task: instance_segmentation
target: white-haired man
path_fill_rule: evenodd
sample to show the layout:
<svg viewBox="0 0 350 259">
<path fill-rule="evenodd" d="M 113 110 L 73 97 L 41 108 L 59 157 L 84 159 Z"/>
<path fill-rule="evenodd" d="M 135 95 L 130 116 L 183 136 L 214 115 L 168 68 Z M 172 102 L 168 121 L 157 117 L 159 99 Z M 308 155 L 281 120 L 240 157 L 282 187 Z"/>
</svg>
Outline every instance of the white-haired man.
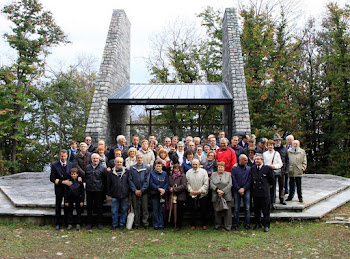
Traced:
<svg viewBox="0 0 350 259">
<path fill-rule="evenodd" d="M 128 155 L 127 156 L 128 147 L 126 145 L 126 139 L 124 135 L 118 135 L 116 139 L 117 143 L 117 144 L 112 147 L 110 151 L 110 153 L 108 159 L 114 159 L 114 150 L 118 148 L 122 151 L 122 157 L 124 160 L 126 159 Z"/>
</svg>

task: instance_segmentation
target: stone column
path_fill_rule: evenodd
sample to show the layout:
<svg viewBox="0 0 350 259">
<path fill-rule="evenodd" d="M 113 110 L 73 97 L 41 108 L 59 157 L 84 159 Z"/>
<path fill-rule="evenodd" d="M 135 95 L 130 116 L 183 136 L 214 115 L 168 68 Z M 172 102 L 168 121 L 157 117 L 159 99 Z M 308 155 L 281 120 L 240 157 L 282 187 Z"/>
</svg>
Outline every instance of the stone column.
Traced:
<svg viewBox="0 0 350 259">
<path fill-rule="evenodd" d="M 98 75 L 86 130 L 86 135 L 91 135 L 94 144 L 103 139 L 110 147 L 114 144 L 116 135 L 121 134 L 125 135 L 128 139 L 130 134 L 129 129 L 126 124 L 130 123 L 130 106 L 124 106 L 118 113 L 119 117 L 111 117 L 113 112 L 108 106 L 108 98 L 124 86 L 130 82 L 130 23 L 124 11 L 125 10 L 113 10 L 113 12 L 101 63 L 100 70 Z M 118 120 L 119 124 L 125 125 L 117 129 L 113 128 L 114 120 Z"/>
<path fill-rule="evenodd" d="M 223 74 L 223 81 L 233 96 L 233 125 L 232 130 L 233 135 L 239 135 L 249 133 L 251 133 L 249 112 L 245 81 L 244 72 L 244 66 L 240 38 L 240 34 L 237 16 L 235 8 L 226 8 L 223 23 Z M 228 114 L 226 110 L 225 115 Z"/>
</svg>

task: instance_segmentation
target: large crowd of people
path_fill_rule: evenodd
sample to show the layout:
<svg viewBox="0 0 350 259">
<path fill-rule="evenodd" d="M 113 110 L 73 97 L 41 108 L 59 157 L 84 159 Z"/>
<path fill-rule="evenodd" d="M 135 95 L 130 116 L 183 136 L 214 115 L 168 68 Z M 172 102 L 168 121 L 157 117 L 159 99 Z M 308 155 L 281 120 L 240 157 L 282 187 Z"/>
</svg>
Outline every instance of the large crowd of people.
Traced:
<svg viewBox="0 0 350 259">
<path fill-rule="evenodd" d="M 287 136 L 285 145 L 282 145 L 282 138 L 276 133 L 272 139 L 260 138 L 257 144 L 255 135 L 234 136 L 229 141 L 225 136 L 225 131 L 220 131 L 217 137 L 212 134 L 206 139 L 188 136 L 181 142 L 178 136 L 167 137 L 161 142 L 153 135 L 141 141 L 138 136 L 133 136 L 131 145 L 127 146 L 125 136 L 121 135 L 117 136 L 115 145 L 108 149 L 104 141 L 100 140 L 95 148 L 89 135 L 83 142 L 72 141 L 69 150 L 60 150 L 59 161 L 52 164 L 50 178 L 55 185 L 56 205 L 55 225 L 58 231 L 65 223 L 68 230 L 81 228 L 81 215 L 86 199 L 86 229 L 91 229 L 95 222 L 98 229 L 103 229 L 103 205 L 107 200 L 111 201 L 112 225 L 111 229 L 123 229 L 130 223 L 135 230 L 140 227 L 149 228 L 149 207 L 152 211 L 152 227 L 157 230 L 169 226 L 179 229 L 183 227 L 183 220 L 186 210 L 190 216 L 190 228 L 195 230 L 199 224 L 203 230 L 207 229 L 212 213 L 214 217 L 214 229 L 237 230 L 240 224 L 241 202 L 244 213 L 243 227 L 250 230 L 250 210 L 254 208 L 255 230 L 261 228 L 268 233 L 270 226 L 270 210 L 274 208 L 277 195 L 280 204 L 285 205 L 293 199 L 296 189 L 299 202 L 303 202 L 301 180 L 307 165 L 306 152 L 300 148 L 300 142 L 291 135 Z M 64 206 L 64 223 L 61 215 L 62 201 Z M 98 214 L 94 223 L 93 213 Z M 278 195 L 275 191 L 278 183 Z M 77 216 L 73 217 L 74 208 Z M 129 218 L 128 213 L 134 215 Z"/>
</svg>

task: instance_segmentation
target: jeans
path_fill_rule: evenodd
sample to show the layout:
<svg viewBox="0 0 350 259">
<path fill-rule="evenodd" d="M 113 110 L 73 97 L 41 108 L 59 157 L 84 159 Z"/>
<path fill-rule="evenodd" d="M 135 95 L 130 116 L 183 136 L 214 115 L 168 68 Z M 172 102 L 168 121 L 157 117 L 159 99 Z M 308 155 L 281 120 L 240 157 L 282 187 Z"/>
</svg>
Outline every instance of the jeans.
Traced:
<svg viewBox="0 0 350 259">
<path fill-rule="evenodd" d="M 117 227 L 118 225 L 118 216 L 119 208 L 121 211 L 120 218 L 120 222 L 119 226 L 125 226 L 126 222 L 127 212 L 128 207 L 129 197 L 124 197 L 126 198 L 112 198 L 112 204 L 111 208 L 112 216 L 112 225 L 113 227 Z"/>
<path fill-rule="evenodd" d="M 250 190 L 245 190 L 244 194 L 242 197 L 235 189 L 234 194 L 234 200 L 235 204 L 234 211 L 234 215 L 235 219 L 234 220 L 234 224 L 238 226 L 239 224 L 239 216 L 241 200 L 242 198 L 244 203 L 244 208 L 245 216 L 244 225 L 249 225 L 250 223 Z"/>
<path fill-rule="evenodd" d="M 161 204 L 160 203 L 160 196 L 158 195 L 152 195 L 151 197 L 151 201 L 153 210 L 153 214 L 152 221 L 153 227 L 157 228 L 164 227 L 163 213 L 163 209 Z"/>
</svg>

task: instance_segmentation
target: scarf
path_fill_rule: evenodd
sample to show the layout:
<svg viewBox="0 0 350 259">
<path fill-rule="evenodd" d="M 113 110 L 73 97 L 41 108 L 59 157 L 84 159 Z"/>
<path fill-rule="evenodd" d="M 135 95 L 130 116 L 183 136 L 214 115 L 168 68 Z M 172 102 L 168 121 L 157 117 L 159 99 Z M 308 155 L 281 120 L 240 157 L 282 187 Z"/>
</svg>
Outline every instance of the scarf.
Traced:
<svg viewBox="0 0 350 259">
<path fill-rule="evenodd" d="M 208 160 L 207 160 L 204 166 L 204 167 L 207 171 L 209 176 L 210 175 L 213 173 L 214 169 L 214 164 L 215 160 L 212 160 L 211 162 Z"/>
<path fill-rule="evenodd" d="M 173 175 L 172 175 L 174 180 L 178 178 L 181 174 L 180 170 L 178 173 L 173 173 Z"/>
</svg>

